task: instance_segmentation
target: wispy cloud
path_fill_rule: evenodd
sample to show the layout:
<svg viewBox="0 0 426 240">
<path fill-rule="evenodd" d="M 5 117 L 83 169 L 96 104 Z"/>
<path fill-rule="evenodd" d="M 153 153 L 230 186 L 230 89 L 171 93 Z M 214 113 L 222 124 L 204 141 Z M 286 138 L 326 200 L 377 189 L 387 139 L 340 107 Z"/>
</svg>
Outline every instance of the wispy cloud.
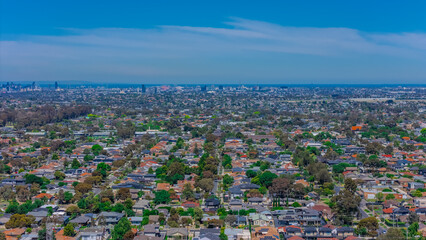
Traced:
<svg viewBox="0 0 426 240">
<path fill-rule="evenodd" d="M 265 22 L 236 18 L 232 18 L 224 27 L 162 26 L 152 29 L 104 28 L 94 29 L 63 29 L 68 33 L 60 36 L 21 36 L 13 40 L 1 41 L 0 62 L 0 80 L 30 80 L 71 79 L 86 80 L 105 79 L 111 81 L 123 79 L 129 81 L 142 77 L 168 79 L 172 81 L 174 77 L 180 79 L 189 78 L 194 79 L 206 77 L 237 78 L 246 78 L 287 79 L 294 78 L 307 79 L 346 78 L 353 76 L 375 79 L 380 76 L 397 78 L 408 77 L 425 80 L 426 71 L 416 67 L 426 61 L 426 33 L 405 33 L 395 34 L 362 32 L 356 29 L 342 28 L 289 27 Z M 345 71 L 360 69 L 365 71 L 364 75 L 350 75 Z M 335 65 L 340 66 L 342 62 L 347 63 L 341 66 L 344 70 L 330 71 Z M 398 68 L 401 63 L 415 63 L 412 67 Z M 371 59 L 375 59 L 374 65 L 380 64 L 376 69 L 366 65 L 371 63 Z M 315 72 L 309 74 L 301 70 L 310 68 Z M 396 69 L 385 72 L 386 66 Z M 288 71 L 284 75 L 282 69 Z"/>
</svg>

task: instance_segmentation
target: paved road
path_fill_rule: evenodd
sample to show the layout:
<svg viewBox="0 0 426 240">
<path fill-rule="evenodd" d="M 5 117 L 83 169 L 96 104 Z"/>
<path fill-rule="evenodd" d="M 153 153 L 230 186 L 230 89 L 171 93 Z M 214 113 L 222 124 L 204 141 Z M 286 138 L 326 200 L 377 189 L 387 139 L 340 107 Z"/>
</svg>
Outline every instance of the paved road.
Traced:
<svg viewBox="0 0 426 240">
<path fill-rule="evenodd" d="M 358 208 L 361 214 L 361 219 L 363 219 L 369 217 L 369 215 L 365 212 L 366 206 L 366 202 L 363 198 L 360 203 L 360 206 Z"/>
<path fill-rule="evenodd" d="M 219 180 L 214 180 L 214 186 L 212 191 L 214 195 L 217 195 L 218 186 Z"/>
</svg>

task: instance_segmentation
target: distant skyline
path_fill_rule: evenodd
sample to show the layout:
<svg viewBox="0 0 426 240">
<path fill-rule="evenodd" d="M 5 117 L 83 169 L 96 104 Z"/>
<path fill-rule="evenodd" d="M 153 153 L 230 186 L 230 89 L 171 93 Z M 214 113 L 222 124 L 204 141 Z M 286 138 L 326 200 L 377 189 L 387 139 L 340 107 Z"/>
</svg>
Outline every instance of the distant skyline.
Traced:
<svg viewBox="0 0 426 240">
<path fill-rule="evenodd" d="M 290 1 L 272 1 L 255 3 L 247 1 L 123 1 L 12 1 L 0 0 L 0 82 L 56 81 L 60 82 L 79 81 L 101 83 L 190 84 L 426 84 L 426 1 Z"/>
</svg>

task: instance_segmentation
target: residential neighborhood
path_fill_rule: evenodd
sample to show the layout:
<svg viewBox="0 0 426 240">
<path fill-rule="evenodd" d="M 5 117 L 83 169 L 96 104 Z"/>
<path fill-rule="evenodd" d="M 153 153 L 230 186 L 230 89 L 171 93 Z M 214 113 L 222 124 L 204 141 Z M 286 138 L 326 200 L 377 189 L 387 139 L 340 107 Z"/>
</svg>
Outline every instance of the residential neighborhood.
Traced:
<svg viewBox="0 0 426 240">
<path fill-rule="evenodd" d="M 161 86 L 122 88 L 97 88 L 42 89 L 8 84 L 3 86 L 0 98 L 0 173 L 0 239 L 33 240 L 37 239 L 90 240 L 118 239 L 157 240 L 173 239 L 202 240 L 310 240 L 401 239 L 426 239 L 426 155 L 424 151 L 426 140 L 426 88 L 333 88 L 234 86 Z"/>
</svg>

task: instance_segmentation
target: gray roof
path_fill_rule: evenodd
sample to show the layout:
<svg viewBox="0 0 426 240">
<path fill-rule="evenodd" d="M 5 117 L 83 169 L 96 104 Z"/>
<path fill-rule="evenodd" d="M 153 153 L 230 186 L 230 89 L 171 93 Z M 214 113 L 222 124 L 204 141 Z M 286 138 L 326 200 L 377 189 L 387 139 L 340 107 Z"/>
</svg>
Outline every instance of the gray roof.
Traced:
<svg viewBox="0 0 426 240">
<path fill-rule="evenodd" d="M 84 216 L 79 216 L 76 218 L 70 221 L 71 223 L 84 224 L 88 223 L 91 219 L 92 218 L 82 215 Z"/>
</svg>

